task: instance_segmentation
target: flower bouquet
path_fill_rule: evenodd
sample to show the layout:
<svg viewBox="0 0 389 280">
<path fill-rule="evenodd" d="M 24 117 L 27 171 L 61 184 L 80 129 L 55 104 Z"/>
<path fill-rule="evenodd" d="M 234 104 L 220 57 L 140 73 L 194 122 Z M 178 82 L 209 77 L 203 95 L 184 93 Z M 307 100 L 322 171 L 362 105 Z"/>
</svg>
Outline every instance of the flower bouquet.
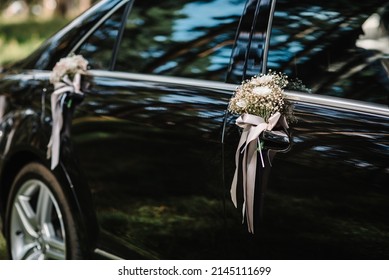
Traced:
<svg viewBox="0 0 389 280">
<path fill-rule="evenodd" d="M 67 82 L 64 80 L 73 79 L 78 74 L 85 74 L 87 70 L 88 65 L 88 61 L 84 59 L 82 55 L 70 55 L 70 56 L 60 59 L 56 64 L 52 72 L 50 77 L 50 81 L 53 85 L 57 85 L 61 82 Z"/>
<path fill-rule="evenodd" d="M 236 119 L 236 124 L 243 129 L 235 157 L 236 167 L 231 189 L 231 198 L 236 208 L 237 206 L 237 194 L 239 163 L 242 153 L 243 156 L 241 164 L 243 181 L 243 213 L 246 217 L 247 224 L 249 232 L 254 233 L 254 214 L 253 212 L 254 206 L 255 179 L 257 171 L 257 154 L 259 153 L 263 168 L 265 165 L 262 152 L 263 148 L 263 142 L 259 139 L 264 132 L 273 130 L 277 126 L 286 131 L 288 127 L 288 121 L 294 120 L 291 104 L 285 99 L 284 89 L 288 84 L 288 77 L 280 73 L 270 72 L 259 76 L 255 76 L 250 79 L 243 82 L 236 90 L 234 96 L 230 99 L 228 110 L 232 113 L 241 115 Z"/>
<path fill-rule="evenodd" d="M 278 112 L 286 116 L 291 117 L 288 110 L 289 105 L 285 100 L 284 89 L 288 84 L 287 76 L 282 74 L 269 72 L 269 74 L 266 74 L 252 77 L 251 79 L 244 82 L 237 88 L 235 94 L 231 99 L 229 105 L 229 111 L 236 114 L 249 114 L 261 117 L 267 122 L 271 116 Z"/>
</svg>

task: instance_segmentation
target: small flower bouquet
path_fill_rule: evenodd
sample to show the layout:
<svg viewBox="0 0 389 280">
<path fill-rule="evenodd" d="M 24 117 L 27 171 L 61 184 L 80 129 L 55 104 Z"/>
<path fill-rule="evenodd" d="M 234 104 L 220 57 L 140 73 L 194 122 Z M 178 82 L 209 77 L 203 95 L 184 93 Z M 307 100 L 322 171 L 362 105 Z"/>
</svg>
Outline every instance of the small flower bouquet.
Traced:
<svg viewBox="0 0 389 280">
<path fill-rule="evenodd" d="M 59 60 L 56 64 L 52 71 L 50 78 L 50 82 L 55 85 L 60 82 L 67 76 L 69 77 L 67 78 L 73 79 L 76 74 L 81 74 L 86 73 L 88 65 L 88 61 L 84 59 L 82 55 L 73 55 L 66 57 Z"/>
<path fill-rule="evenodd" d="M 238 185 L 243 187 L 243 213 L 246 217 L 247 224 L 249 232 L 254 233 L 254 195 L 256 183 L 255 179 L 257 172 L 257 154 L 259 153 L 263 168 L 265 165 L 262 152 L 263 146 L 260 137 L 263 132 L 272 130 L 276 127 L 281 127 L 285 132 L 288 127 L 287 122 L 293 120 L 292 107 L 285 98 L 284 91 L 288 84 L 288 76 L 278 73 L 269 72 L 269 73 L 254 77 L 242 83 L 236 90 L 235 95 L 230 99 L 228 110 L 232 113 L 240 115 L 236 121 L 236 124 L 243 129 L 235 157 L 236 165 L 235 173 L 231 188 L 231 198 L 236 208 L 237 206 L 237 193 L 239 168 L 241 167 L 242 171 L 242 184 Z"/>
<path fill-rule="evenodd" d="M 285 101 L 284 88 L 286 88 L 288 84 L 288 77 L 280 73 L 268 72 L 270 73 L 254 77 L 242 83 L 242 85 L 238 87 L 234 95 L 231 99 L 229 105 L 229 111 L 236 114 L 249 114 L 261 117 L 266 122 L 268 122 L 270 117 L 278 112 L 289 120 L 293 120 L 292 112 L 290 109 L 290 104 Z"/>
</svg>

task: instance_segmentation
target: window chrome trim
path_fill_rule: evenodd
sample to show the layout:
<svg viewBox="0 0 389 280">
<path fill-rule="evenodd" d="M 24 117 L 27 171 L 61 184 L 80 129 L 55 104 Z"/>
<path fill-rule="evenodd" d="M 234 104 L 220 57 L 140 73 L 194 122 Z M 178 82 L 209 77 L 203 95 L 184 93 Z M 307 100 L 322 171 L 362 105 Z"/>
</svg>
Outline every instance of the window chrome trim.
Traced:
<svg viewBox="0 0 389 280">
<path fill-rule="evenodd" d="M 371 103 L 357 100 L 353 100 L 336 97 L 321 95 L 310 93 L 311 94 L 289 91 L 286 92 L 287 98 L 290 102 L 301 103 L 305 103 L 318 106 L 322 106 L 331 107 L 364 113 L 369 114 L 375 115 L 379 115 L 389 117 L 389 107 L 385 105 Z"/>
<path fill-rule="evenodd" d="M 99 77 L 103 77 L 123 79 L 150 82 L 156 82 L 174 84 L 185 86 L 204 87 L 202 88 L 216 89 L 232 92 L 239 86 L 235 84 L 230 84 L 222 82 L 196 79 L 187 78 L 172 76 L 167 76 L 148 74 L 143 74 L 120 72 L 116 71 L 96 70 L 88 70 L 87 76 L 88 75 Z"/>
<path fill-rule="evenodd" d="M 310 93 L 311 94 L 291 91 L 287 91 L 286 94 L 288 100 L 297 103 L 305 103 L 320 106 L 324 106 L 342 109 L 364 113 L 389 117 L 389 107 L 384 105 L 371 103 L 355 100 L 350 100 L 337 97 L 327 96 Z M 100 70 L 89 70 L 87 75 L 101 77 L 114 78 L 150 82 L 176 84 L 182 86 L 188 86 L 199 87 L 231 92 L 231 96 L 239 85 L 221 82 L 195 79 L 171 76 L 166 76 L 146 74 L 141 74 Z"/>
</svg>

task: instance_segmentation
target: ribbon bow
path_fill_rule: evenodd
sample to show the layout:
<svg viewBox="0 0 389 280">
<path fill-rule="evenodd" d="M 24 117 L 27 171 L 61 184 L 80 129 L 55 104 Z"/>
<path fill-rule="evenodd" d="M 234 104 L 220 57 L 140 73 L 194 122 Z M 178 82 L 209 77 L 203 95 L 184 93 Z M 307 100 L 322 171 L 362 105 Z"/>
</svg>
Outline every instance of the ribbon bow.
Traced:
<svg viewBox="0 0 389 280">
<path fill-rule="evenodd" d="M 271 116 L 267 122 L 261 117 L 250 114 L 243 114 L 236 120 L 236 124 L 243 129 L 236 153 L 235 159 L 236 167 L 234 176 L 230 192 L 232 201 L 235 207 L 237 208 L 237 186 L 239 163 L 240 154 L 243 153 L 242 167 L 243 179 L 243 195 L 244 201 L 242 210 L 243 218 L 245 214 L 249 233 L 254 233 L 254 197 L 257 166 L 257 144 L 259 140 L 258 138 L 264 130 L 272 130 L 278 122 L 280 120 L 282 126 L 287 127 L 286 119 L 278 112 Z M 264 164 L 261 148 L 258 148 L 263 168 Z"/>
<path fill-rule="evenodd" d="M 47 158 L 51 158 L 51 168 L 52 170 L 57 166 L 59 162 L 60 146 L 60 133 L 62 129 L 63 123 L 63 114 L 62 110 L 66 96 L 66 93 L 73 93 L 83 95 L 83 93 L 80 89 L 81 81 L 81 77 L 80 73 L 76 73 L 72 81 L 66 74 L 62 79 L 62 81 L 55 84 L 54 87 L 55 89 L 51 96 L 52 125 L 52 131 L 49 143 L 48 144 Z"/>
</svg>

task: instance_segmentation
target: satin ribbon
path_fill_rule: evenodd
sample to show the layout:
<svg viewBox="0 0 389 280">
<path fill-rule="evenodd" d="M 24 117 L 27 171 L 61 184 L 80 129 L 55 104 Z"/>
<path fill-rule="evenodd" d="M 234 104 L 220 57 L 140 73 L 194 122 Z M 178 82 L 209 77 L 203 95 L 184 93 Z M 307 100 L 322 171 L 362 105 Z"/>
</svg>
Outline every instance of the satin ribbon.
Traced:
<svg viewBox="0 0 389 280">
<path fill-rule="evenodd" d="M 51 167 L 52 171 L 59 163 L 60 147 L 60 134 L 62 129 L 63 123 L 63 111 L 62 111 L 64 100 L 65 102 L 66 93 L 73 93 L 83 95 L 80 89 L 81 81 L 81 76 L 78 72 L 71 81 L 67 74 L 62 78 L 62 82 L 59 82 L 54 85 L 55 89 L 51 96 L 52 127 L 52 131 L 49 143 L 48 144 L 47 158 L 51 158 Z"/>
<path fill-rule="evenodd" d="M 0 97 L 0 122 L 2 121 L 4 116 L 6 103 L 5 96 L 3 95 L 1 96 Z"/>
<path fill-rule="evenodd" d="M 257 168 L 257 148 L 260 134 L 265 130 L 272 130 L 279 121 L 283 127 L 288 128 L 287 123 L 284 116 L 283 116 L 278 112 L 271 116 L 267 122 L 261 117 L 249 114 L 243 114 L 236 120 L 236 124 L 243 129 L 236 153 L 235 159 L 236 167 L 234 176 L 230 192 L 232 201 L 235 207 L 238 208 L 237 197 L 238 174 L 240 154 L 243 153 L 242 167 L 243 187 L 243 195 L 244 201 L 242 210 L 243 220 L 245 215 L 249 233 L 254 233 L 254 200 L 255 184 Z M 264 168 L 264 163 L 261 151 L 259 148 L 261 160 Z"/>
</svg>

